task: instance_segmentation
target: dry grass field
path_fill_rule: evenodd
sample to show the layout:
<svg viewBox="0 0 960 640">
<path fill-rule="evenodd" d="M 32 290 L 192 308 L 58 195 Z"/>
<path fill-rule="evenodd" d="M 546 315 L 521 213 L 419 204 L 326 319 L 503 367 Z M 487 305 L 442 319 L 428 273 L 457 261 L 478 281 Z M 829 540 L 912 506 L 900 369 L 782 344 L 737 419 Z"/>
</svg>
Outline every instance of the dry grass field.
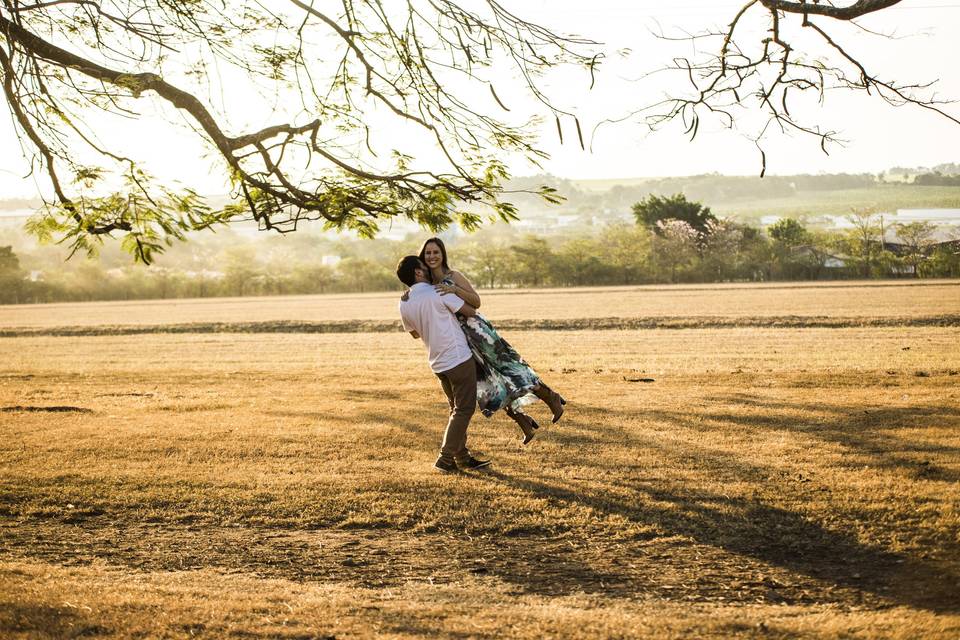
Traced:
<svg viewBox="0 0 960 640">
<path fill-rule="evenodd" d="M 825 316 L 847 318 L 931 316 L 960 313 L 960 280 L 910 282 L 902 281 L 654 286 L 484 291 L 483 310 L 492 319 L 570 320 L 612 317 L 627 318 L 666 318 Z M 397 292 L 371 294 L 104 302 L 76 304 L 22 305 L 0 305 L 0 329 L 100 326 L 105 325 L 148 325 L 292 321 L 321 322 L 361 320 L 386 320 L 397 323 Z"/>
<path fill-rule="evenodd" d="M 566 331 L 514 330 L 505 335 L 569 401 L 567 415 L 524 448 L 506 417 L 474 418 L 470 445 L 495 459 L 492 471 L 444 475 L 432 471 L 446 404 L 418 342 L 401 333 L 158 333 L 75 336 L 26 334 L 0 338 L 0 638 L 237 638 L 691 638 L 957 638 L 960 630 L 960 284 L 645 288 L 487 294 L 483 309 L 493 320 L 570 320 Z M 396 296 L 0 307 L 0 329 L 261 320 L 392 320 Z M 680 329 L 575 330 L 578 319 L 614 317 L 786 317 L 843 318 L 833 327 L 696 326 Z M 856 318 L 887 318 L 889 326 L 859 326 Z M 912 322 L 940 316 L 943 326 Z"/>
</svg>

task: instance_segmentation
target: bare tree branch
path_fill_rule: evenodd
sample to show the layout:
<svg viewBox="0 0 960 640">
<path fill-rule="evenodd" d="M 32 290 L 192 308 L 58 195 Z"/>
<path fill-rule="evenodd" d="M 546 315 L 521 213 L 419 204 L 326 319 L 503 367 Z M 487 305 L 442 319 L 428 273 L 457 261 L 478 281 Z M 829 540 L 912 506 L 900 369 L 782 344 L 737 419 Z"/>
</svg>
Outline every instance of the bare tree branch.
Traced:
<svg viewBox="0 0 960 640">
<path fill-rule="evenodd" d="M 858 0 L 847 6 L 836 6 L 830 2 L 822 4 L 817 0 L 810 2 L 803 0 L 796 1 L 790 0 L 760 0 L 763 5 L 770 10 L 807 15 L 819 15 L 839 20 L 852 20 L 867 14 L 877 12 L 897 4 L 902 0 Z"/>
<path fill-rule="evenodd" d="M 765 138 L 771 130 L 813 136 L 826 154 L 831 144 L 842 144 L 837 132 L 815 121 L 811 122 L 791 109 L 792 97 L 812 91 L 822 104 L 830 89 L 864 90 L 895 106 L 907 104 L 925 109 L 960 125 L 960 118 L 943 107 L 948 103 L 929 91 L 934 83 L 900 82 L 879 78 L 861 58 L 851 53 L 813 19 L 848 21 L 895 6 L 900 0 L 860 0 L 843 4 L 802 0 L 749 0 L 742 5 L 725 29 L 677 37 L 658 34 L 664 40 L 685 41 L 717 53 L 677 58 L 666 68 L 684 76 L 692 92 L 675 91 L 663 99 L 633 112 L 626 117 L 642 116 L 649 127 L 654 129 L 676 120 L 681 121 L 691 139 L 698 134 L 702 118 L 708 117 L 731 129 L 738 128 L 743 116 L 763 114 L 766 120 L 748 135 L 760 152 L 762 176 L 766 169 Z M 815 32 L 827 46 L 824 51 L 801 50 L 794 44 L 798 32 L 785 30 L 790 25 Z M 743 34 L 742 24 L 748 16 L 763 17 L 764 13 L 768 24 L 767 36 L 758 41 Z M 888 36 L 866 31 L 878 37 Z"/>
</svg>

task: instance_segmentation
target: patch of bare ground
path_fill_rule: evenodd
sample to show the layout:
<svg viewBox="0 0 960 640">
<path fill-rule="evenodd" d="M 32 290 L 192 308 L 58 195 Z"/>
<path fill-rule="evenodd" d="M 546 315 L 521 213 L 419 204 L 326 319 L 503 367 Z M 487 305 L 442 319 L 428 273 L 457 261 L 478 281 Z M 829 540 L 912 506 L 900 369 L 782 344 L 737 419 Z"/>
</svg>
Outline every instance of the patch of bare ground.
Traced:
<svg viewBox="0 0 960 640">
<path fill-rule="evenodd" d="M 960 327 L 960 315 L 946 314 L 932 316 L 850 317 L 824 316 L 739 316 L 645 317 L 571 318 L 555 320 L 547 319 L 502 319 L 497 321 L 499 331 L 580 331 L 658 329 L 757 328 L 836 328 L 865 327 Z M 198 323 L 153 325 L 146 324 L 128 325 L 64 326 L 60 327 L 0 329 L 0 338 L 29 337 L 46 337 L 117 336 L 151 334 L 304 333 L 396 333 L 399 329 L 398 321 L 352 321 L 306 322 L 276 321 L 270 322 Z"/>
<path fill-rule="evenodd" d="M 15 405 L 11 406 L 0 407 L 0 412 L 8 413 L 19 412 L 35 412 L 58 413 L 72 412 L 79 413 L 86 413 L 92 410 L 81 407 L 60 405 L 36 406 L 31 406 Z"/>
</svg>

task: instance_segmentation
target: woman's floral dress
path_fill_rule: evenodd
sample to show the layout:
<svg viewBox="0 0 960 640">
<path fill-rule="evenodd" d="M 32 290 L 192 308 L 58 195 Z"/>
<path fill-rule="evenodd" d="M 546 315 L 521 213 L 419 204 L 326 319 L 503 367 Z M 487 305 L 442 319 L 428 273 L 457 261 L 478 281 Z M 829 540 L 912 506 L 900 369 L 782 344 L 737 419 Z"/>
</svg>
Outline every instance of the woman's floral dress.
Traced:
<svg viewBox="0 0 960 640">
<path fill-rule="evenodd" d="M 540 383 L 539 376 L 523 359 L 509 343 L 500 336 L 488 320 L 478 314 L 472 317 L 457 316 L 477 365 L 477 393 L 478 407 L 485 416 L 489 417 L 501 408 L 508 408 L 521 413 L 522 407 L 537 400 L 530 390 Z M 453 281 L 448 278 L 442 282 L 453 285 Z"/>
</svg>

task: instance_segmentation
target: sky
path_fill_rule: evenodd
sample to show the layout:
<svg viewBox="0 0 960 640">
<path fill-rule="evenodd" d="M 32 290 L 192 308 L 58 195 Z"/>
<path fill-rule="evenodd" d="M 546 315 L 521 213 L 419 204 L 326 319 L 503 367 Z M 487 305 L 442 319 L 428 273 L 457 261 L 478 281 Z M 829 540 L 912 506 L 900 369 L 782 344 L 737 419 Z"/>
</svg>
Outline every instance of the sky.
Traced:
<svg viewBox="0 0 960 640">
<path fill-rule="evenodd" d="M 842 147 L 831 147 L 829 157 L 823 154 L 817 141 L 808 137 L 780 137 L 766 142 L 768 173 L 877 172 L 896 166 L 925 166 L 960 161 L 960 125 L 920 109 L 892 107 L 879 101 L 847 92 L 828 95 L 825 108 L 811 107 L 810 117 L 838 130 L 847 143 Z M 593 153 L 585 155 L 545 137 L 552 159 L 549 171 L 560 176 L 584 178 L 685 175 L 714 172 L 739 175 L 759 173 L 760 161 L 755 145 L 742 134 L 717 126 L 700 131 L 694 142 L 688 142 L 679 125 L 652 134 L 634 120 L 617 126 L 601 127 L 593 141 Z M 646 104 L 662 94 L 659 86 L 629 81 L 665 61 L 672 51 L 649 35 L 649 30 L 660 28 L 669 35 L 728 23 L 741 3 L 722 0 L 679 0 L 668 2 L 641 0 L 634 2 L 593 2 L 603 11 L 585 11 L 581 5 L 567 5 L 564 11 L 551 11 L 551 21 L 560 28 L 601 35 L 612 48 L 630 47 L 635 53 L 628 59 L 617 63 L 602 80 L 609 95 L 599 102 L 604 105 L 622 105 L 621 111 L 629 112 L 629 105 Z M 960 72 L 955 63 L 960 54 L 960 3 L 956 0 L 907 0 L 897 6 L 861 19 L 860 23 L 874 31 L 895 34 L 896 40 L 868 35 L 842 25 L 819 21 L 832 34 L 846 34 L 852 52 L 885 79 L 928 81 L 938 79 L 939 95 L 960 98 Z M 594 100 L 588 119 L 602 119 Z M 953 116 L 960 116 L 960 105 L 952 106 Z M 554 3 L 540 2 L 543 11 Z"/>
<path fill-rule="evenodd" d="M 752 176 L 760 172 L 760 156 L 753 142 L 742 132 L 729 130 L 714 123 L 704 123 L 695 141 L 688 141 L 679 124 L 651 133 L 637 117 L 593 129 L 601 121 L 619 119 L 680 86 L 678 78 L 642 77 L 667 63 L 672 55 L 692 53 L 690 44 L 671 44 L 653 37 L 653 30 L 677 35 L 727 23 L 742 3 L 728 0 L 592 0 L 528 0 L 504 3 L 524 17 L 564 33 L 575 33 L 600 41 L 608 51 L 630 49 L 629 56 L 610 55 L 602 65 L 593 91 L 583 74 L 558 73 L 544 79 L 550 96 L 560 105 L 574 112 L 582 123 L 589 147 L 585 152 L 573 141 L 572 122 L 567 122 L 566 145 L 559 142 L 552 117 L 543 126 L 540 146 L 552 156 L 543 165 L 542 172 L 573 179 L 607 179 L 715 173 Z M 865 96 L 831 93 L 823 106 L 807 105 L 803 114 L 838 131 L 847 143 L 824 156 L 817 141 L 809 137 L 772 136 L 765 144 L 768 174 L 855 172 L 875 173 L 896 166 L 931 166 L 946 162 L 960 162 L 960 125 L 918 108 L 895 108 Z M 960 0 L 904 0 L 901 4 L 860 20 L 862 26 L 897 37 L 884 39 L 828 20 L 821 23 L 844 41 L 872 69 L 885 78 L 916 81 L 938 80 L 938 95 L 960 98 L 960 74 L 955 65 L 960 49 Z M 211 174 L 209 163 L 179 116 L 161 109 L 143 121 L 110 124 L 118 139 L 137 135 L 149 170 L 162 179 L 174 179 L 206 193 L 222 193 L 227 189 L 220 174 Z M 24 179 L 27 169 L 9 117 L 0 120 L 0 198 L 31 197 L 50 190 L 43 175 Z M 262 109 L 246 119 L 256 128 L 276 121 Z M 541 170 L 513 161 L 510 168 L 517 175 L 528 175 Z M 536 108 L 533 102 L 518 99 L 510 104 L 516 112 Z M 413 139 L 405 145 L 427 158 L 432 152 Z M 228 97 L 223 100 L 236 112 L 246 100 Z M 951 113 L 960 116 L 960 105 L 950 106 Z"/>
</svg>

